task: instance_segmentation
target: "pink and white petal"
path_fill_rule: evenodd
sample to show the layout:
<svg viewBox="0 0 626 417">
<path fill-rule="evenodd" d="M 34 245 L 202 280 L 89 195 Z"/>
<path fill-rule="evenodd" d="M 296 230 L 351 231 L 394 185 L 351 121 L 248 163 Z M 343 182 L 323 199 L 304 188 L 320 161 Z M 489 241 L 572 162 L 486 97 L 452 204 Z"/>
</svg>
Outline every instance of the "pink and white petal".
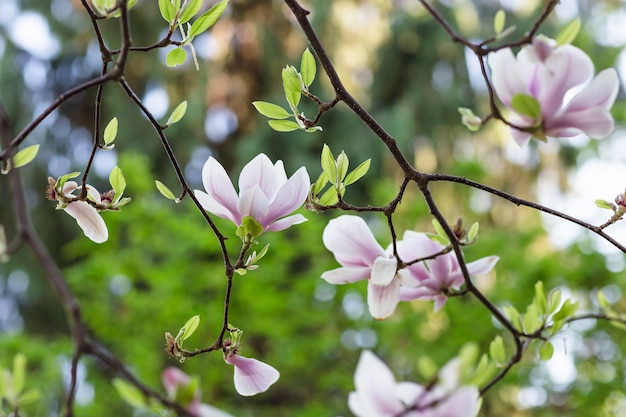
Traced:
<svg viewBox="0 0 626 417">
<path fill-rule="evenodd" d="M 416 404 L 418 400 L 424 393 L 424 388 L 420 385 L 416 383 L 410 382 L 401 382 L 396 385 L 396 397 L 408 408 L 409 408 Z"/>
<path fill-rule="evenodd" d="M 344 284 L 351 283 L 367 279 L 370 277 L 371 271 L 370 267 L 341 267 L 328 271 L 324 272 L 320 277 L 331 284 Z"/>
<path fill-rule="evenodd" d="M 400 282 L 402 287 L 415 288 L 420 285 L 420 280 L 416 277 L 413 274 L 408 268 L 404 268 L 397 271 L 397 278 Z"/>
<path fill-rule="evenodd" d="M 311 186 L 309 176 L 305 168 L 302 167 L 296 171 L 292 177 L 283 184 L 278 191 L 274 199 L 270 201 L 269 209 L 267 215 L 268 221 L 272 221 L 285 216 L 291 213 L 300 207 L 306 199 Z"/>
<path fill-rule="evenodd" d="M 441 255 L 433 259 L 425 261 L 430 272 L 431 277 L 443 285 L 447 286 L 452 271 L 457 264 L 458 266 L 458 261 L 455 254 L 453 252 Z"/>
<path fill-rule="evenodd" d="M 281 176 L 277 175 L 275 167 L 269 158 L 265 154 L 261 153 L 254 158 L 243 167 L 239 177 L 239 188 L 240 194 L 245 191 L 249 190 L 256 186 L 260 188 L 269 201 L 273 200 L 278 190 L 283 183 Z"/>
<path fill-rule="evenodd" d="M 388 258 L 384 256 L 380 256 L 375 259 L 371 272 L 371 282 L 376 285 L 383 286 L 389 285 L 394 278 L 396 274 L 397 266 L 397 258 Z"/>
<path fill-rule="evenodd" d="M 226 360 L 227 363 L 234 365 L 234 383 L 236 391 L 241 395 L 246 396 L 252 396 L 264 392 L 279 379 L 280 374 L 276 369 L 269 365 L 258 360 L 237 355 L 231 355 Z"/>
<path fill-rule="evenodd" d="M 400 301 L 411 301 L 419 299 L 424 300 L 430 300 L 435 298 L 436 294 L 429 289 L 424 287 L 411 288 L 401 287 L 399 289 L 399 297 Z"/>
<path fill-rule="evenodd" d="M 270 224 L 264 224 L 263 220 L 267 213 L 269 207 L 269 203 L 264 193 L 257 185 L 245 191 L 241 192 L 237 206 L 238 211 L 242 217 L 249 216 L 253 217 L 256 220 L 264 227 Z"/>
<path fill-rule="evenodd" d="M 63 195 L 67 197 L 71 197 L 73 191 L 79 188 L 77 183 L 74 181 L 67 181 L 64 185 L 62 191 Z"/>
<path fill-rule="evenodd" d="M 516 143 L 521 147 L 525 146 L 531 138 L 532 136 L 530 133 L 513 128 L 511 128 L 511 134 Z"/>
<path fill-rule="evenodd" d="M 89 199 L 97 204 L 101 204 L 101 195 L 99 191 L 92 186 L 88 184 L 87 185 L 87 194 Z"/>
<path fill-rule="evenodd" d="M 301 214 L 297 214 L 295 215 L 289 216 L 279 220 L 275 221 L 265 228 L 266 231 L 281 231 L 286 229 L 293 225 L 303 223 L 309 220 Z"/>
<path fill-rule="evenodd" d="M 480 406 L 480 402 L 478 388 L 471 386 L 467 386 L 459 389 L 446 399 L 442 400 L 432 411 L 433 411 L 432 417 L 475 417 L 478 413 Z"/>
<path fill-rule="evenodd" d="M 202 179 L 204 187 L 206 191 L 218 205 L 222 206 L 225 210 L 231 213 L 230 219 L 236 219 L 240 221 L 241 217 L 238 213 L 237 207 L 238 199 L 238 195 L 234 188 L 230 179 L 222 165 L 214 157 L 209 157 L 202 170 Z M 221 210 L 222 214 L 225 211 Z"/>
<path fill-rule="evenodd" d="M 74 218 L 77 222 L 79 226 L 84 232 L 85 236 L 96 243 L 102 243 L 108 240 L 108 231 L 105 223 L 97 210 L 86 202 L 82 201 L 73 201 L 63 210 Z"/>
<path fill-rule="evenodd" d="M 444 307 L 447 301 L 448 297 L 446 296 L 442 293 L 441 293 L 434 297 L 435 302 L 434 305 L 434 312 L 438 312 L 440 310 Z"/>
<path fill-rule="evenodd" d="M 485 274 L 490 272 L 494 268 L 495 264 L 499 261 L 499 256 L 487 256 L 489 257 L 484 257 L 470 263 L 467 263 L 467 269 L 470 276 L 479 275 Z"/>
<path fill-rule="evenodd" d="M 610 135 L 614 129 L 614 121 L 609 111 L 601 107 L 593 107 L 584 110 L 576 111 L 567 111 L 546 123 L 545 132 L 548 136 L 557 137 L 571 137 L 581 133 L 584 133 L 593 138 L 602 138 Z"/>
<path fill-rule="evenodd" d="M 349 399 L 349 408 L 354 412 L 360 411 L 361 415 L 372 416 L 392 416 L 399 415 L 405 408 L 396 396 L 396 381 L 393 375 L 389 369 L 378 357 L 368 350 L 364 350 L 361 355 L 355 371 L 354 380 L 356 391 L 360 404 L 357 410 L 353 409 L 354 401 Z"/>
<path fill-rule="evenodd" d="M 403 236 L 403 239 L 397 242 L 397 249 L 400 256 L 405 262 L 409 262 L 415 259 L 431 256 L 441 251 L 444 247 L 431 239 L 424 233 L 414 232 L 416 231 L 406 230 Z"/>
<path fill-rule="evenodd" d="M 392 315 L 396 308 L 400 300 L 399 295 L 400 284 L 399 280 L 392 280 L 390 284 L 385 286 L 378 286 L 369 281 L 368 286 L 368 293 L 367 297 L 369 310 L 370 314 L 377 320 L 382 320 Z"/>
<path fill-rule="evenodd" d="M 207 404 L 201 403 L 198 408 L 198 417 L 233 417 L 232 415 L 226 412 L 216 408 Z"/>
<path fill-rule="evenodd" d="M 334 255 L 338 262 L 344 266 L 367 266 L 371 267 L 377 257 L 384 254 L 384 250 L 378 243 L 364 220 L 359 217 L 350 215 L 343 215 L 329 221 L 328 225 L 325 227 L 322 238 L 324 244 Z"/>
<path fill-rule="evenodd" d="M 233 222 L 237 225 L 241 225 L 241 215 L 237 212 L 233 213 L 230 210 L 219 203 L 210 195 L 200 190 L 194 190 L 194 194 L 202 206 L 204 210 L 213 214 L 219 217 L 229 220 Z"/>
<path fill-rule="evenodd" d="M 613 105 L 619 90 L 619 80 L 615 69 L 610 68 L 600 72 L 585 88 L 575 95 L 565 108 L 565 112 L 573 112 L 587 109 L 591 107 L 601 107 L 608 109 Z"/>
<path fill-rule="evenodd" d="M 163 371 L 161 375 L 163 387 L 170 398 L 173 398 L 179 386 L 187 386 L 190 382 L 190 377 L 185 373 L 179 369 L 175 367 L 168 367 Z"/>
<path fill-rule="evenodd" d="M 351 412 L 357 417 L 380 417 L 380 414 L 369 406 L 368 398 L 366 398 L 358 392 L 350 392 L 348 399 L 348 406 Z"/>
<path fill-rule="evenodd" d="M 495 91 L 499 98 L 505 105 L 510 107 L 512 98 L 517 94 L 521 93 L 526 94 L 528 93 L 517 70 L 518 66 L 515 57 L 510 49 L 506 48 L 495 52 L 488 55 L 488 63 L 491 70 L 491 80 Z"/>
</svg>

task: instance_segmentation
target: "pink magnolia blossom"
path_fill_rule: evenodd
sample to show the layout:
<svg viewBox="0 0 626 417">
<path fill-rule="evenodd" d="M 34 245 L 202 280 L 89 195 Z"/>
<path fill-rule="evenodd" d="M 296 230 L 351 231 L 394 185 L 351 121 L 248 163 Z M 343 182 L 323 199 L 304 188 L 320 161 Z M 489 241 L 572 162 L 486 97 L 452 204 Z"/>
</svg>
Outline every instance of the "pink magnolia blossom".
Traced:
<svg viewBox="0 0 626 417">
<path fill-rule="evenodd" d="M 267 364 L 252 358 L 247 358 L 234 353 L 229 353 L 225 358 L 226 362 L 234 366 L 234 385 L 237 392 L 243 396 L 252 396 L 264 392 L 279 379 L 280 375 L 279 371 Z"/>
<path fill-rule="evenodd" d="M 323 243 L 333 254 L 342 267 L 324 272 L 321 277 L 331 284 L 343 284 L 355 282 L 362 280 L 368 280 L 368 304 L 371 315 L 377 319 L 383 319 L 389 317 L 394 311 L 400 300 L 399 295 L 400 284 L 408 275 L 405 270 L 397 271 L 397 259 L 393 256 L 391 246 L 385 251 L 378 243 L 364 220 L 359 217 L 350 215 L 343 215 L 330 221 L 323 232 Z"/>
<path fill-rule="evenodd" d="M 425 261 L 411 264 L 406 267 L 414 281 L 410 288 L 405 287 L 401 288 L 399 297 L 403 302 L 417 299 L 435 300 L 435 311 L 440 310 L 445 304 L 447 300 L 446 290 L 459 290 L 464 283 L 464 279 L 458 260 L 453 252 L 449 252 Z M 433 241 L 425 234 L 412 231 L 406 231 L 401 241 L 397 244 L 399 256 L 407 263 L 414 259 L 430 256 L 441 252 L 445 247 Z M 468 271 L 470 275 L 477 275 L 489 273 L 499 259 L 497 256 L 488 256 L 466 264 Z"/>
<path fill-rule="evenodd" d="M 191 388 L 189 386 L 193 380 L 187 374 L 175 367 L 168 367 L 162 373 L 162 382 L 167 394 L 168 398 L 173 401 L 179 401 L 183 400 L 186 402 L 181 404 L 189 413 L 197 417 L 233 417 L 232 415 L 209 405 L 201 403 L 201 391 L 196 387 L 193 393 L 181 394 L 186 390 Z"/>
<path fill-rule="evenodd" d="M 557 137 L 572 137 L 583 133 L 595 138 L 607 137 L 614 129 L 614 121 L 610 112 L 619 88 L 618 78 L 615 70 L 611 68 L 600 72 L 593 80 L 594 68 L 592 61 L 582 50 L 571 45 L 558 45 L 554 40 L 539 36 L 534 38 L 532 44 L 523 47 L 516 57 L 509 47 L 489 54 L 488 61 L 491 71 L 493 88 L 504 105 L 511 109 L 513 98 L 519 94 L 530 96 L 537 100 L 540 106 L 540 116 L 536 118 L 517 112 L 510 122 L 518 126 L 531 128 L 532 133 L 512 128 L 511 132 L 516 142 L 521 146 L 525 145 L 533 135 L 542 138 L 546 136 Z"/>
<path fill-rule="evenodd" d="M 351 411 L 358 417 L 473 417 L 477 414 L 479 407 L 479 399 L 478 390 L 473 386 L 458 387 L 458 374 L 455 381 L 446 381 L 444 377 L 440 378 L 438 384 L 427 388 L 412 382 L 397 382 L 388 367 L 375 355 L 371 351 L 363 350 L 354 375 L 355 391 L 350 393 L 348 400 L 348 405 Z"/>
<path fill-rule="evenodd" d="M 232 221 L 238 226 L 242 224 L 242 219 L 247 216 L 254 218 L 262 227 L 264 231 L 281 231 L 293 225 L 306 221 L 305 217 L 299 214 L 287 216 L 303 204 L 308 194 L 310 187 L 310 180 L 306 169 L 302 167 L 297 170 L 291 178 L 287 178 L 283 164 L 279 159 L 274 165 L 267 156 L 261 153 L 244 166 L 239 177 L 239 195 L 235 190 L 224 168 L 213 156 L 208 159 L 203 168 L 202 175 L 203 184 L 206 192 L 196 190 L 195 194 L 205 210 L 218 216 Z"/>
<path fill-rule="evenodd" d="M 85 236 L 96 243 L 102 243 L 108 240 L 108 230 L 104 221 L 96 208 L 84 201 L 77 200 L 66 203 L 62 200 L 76 197 L 73 192 L 81 189 L 75 181 L 67 181 L 63 186 L 60 197 L 54 187 L 55 182 L 53 178 L 48 180 L 52 188 L 49 188 L 49 198 L 53 200 L 58 200 L 60 205 L 56 208 L 61 208 L 68 214 L 74 218 L 79 226 L 83 231 Z M 88 198 L 99 206 L 102 202 L 101 195 L 92 185 L 87 185 Z"/>
</svg>

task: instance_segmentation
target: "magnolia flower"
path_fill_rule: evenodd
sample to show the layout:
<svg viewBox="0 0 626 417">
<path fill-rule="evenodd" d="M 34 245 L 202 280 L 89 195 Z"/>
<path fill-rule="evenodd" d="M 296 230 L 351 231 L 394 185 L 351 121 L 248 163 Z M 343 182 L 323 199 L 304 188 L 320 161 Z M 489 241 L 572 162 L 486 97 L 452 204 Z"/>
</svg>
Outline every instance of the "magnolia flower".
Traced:
<svg viewBox="0 0 626 417">
<path fill-rule="evenodd" d="M 252 358 L 248 358 L 238 355 L 235 350 L 233 353 L 229 352 L 225 357 L 226 362 L 234 366 L 234 385 L 237 392 L 243 396 L 252 396 L 264 392 L 279 379 L 280 375 L 279 371 L 267 364 Z"/>
<path fill-rule="evenodd" d="M 78 200 L 67 202 L 68 199 L 73 199 L 76 197 L 73 192 L 81 189 L 76 182 L 67 180 L 60 191 L 56 189 L 56 181 L 52 178 L 48 178 L 49 185 L 47 195 L 50 200 L 57 200 L 59 203 L 57 208 L 61 208 L 76 220 L 79 226 L 83 231 L 86 237 L 97 243 L 104 243 L 108 238 L 108 231 L 105 223 L 96 208 L 92 205 L 84 201 Z M 88 199 L 92 201 L 97 205 L 102 204 L 101 195 L 93 186 L 87 184 L 87 189 Z"/>
<path fill-rule="evenodd" d="M 350 215 L 343 215 L 330 221 L 323 232 L 323 243 L 333 254 L 342 267 L 324 272 L 321 277 L 329 283 L 334 284 L 344 284 L 368 279 L 368 304 L 370 313 L 374 318 L 381 319 L 389 317 L 394 311 L 400 300 L 399 295 L 400 284 L 408 278 L 407 272 L 403 270 L 397 271 L 397 260 L 393 255 L 391 246 L 385 251 L 377 242 L 364 220 L 359 217 Z M 408 280 L 409 285 L 414 285 L 412 280 Z"/>
<path fill-rule="evenodd" d="M 239 227 L 242 223 L 242 219 L 248 216 L 252 218 L 262 227 L 262 231 L 281 231 L 293 225 L 306 221 L 305 217 L 299 214 L 285 217 L 301 206 L 304 202 L 308 194 L 310 186 L 310 179 L 304 167 L 299 168 L 291 178 L 287 178 L 282 161 L 278 161 L 274 165 L 265 154 L 260 154 L 242 168 L 239 178 L 239 195 L 235 190 L 223 166 L 211 156 L 203 167 L 202 178 L 206 192 L 196 190 L 195 194 L 204 209 L 218 216 L 232 221 Z"/>
<path fill-rule="evenodd" d="M 613 131 L 614 121 L 609 111 L 615 100 L 619 87 L 618 78 L 615 70 L 611 68 L 600 72 L 593 81 L 594 66 L 590 58 L 580 49 L 568 44 L 559 46 L 554 40 L 539 36 L 533 39 L 533 43 L 523 47 L 516 58 L 510 48 L 499 50 L 489 55 L 488 60 L 491 71 L 493 88 L 503 104 L 514 111 L 515 115 L 510 121 L 517 126 L 530 128 L 528 132 L 512 128 L 511 132 L 516 142 L 521 146 L 525 145 L 533 135 L 542 139 L 546 136 L 559 137 L 571 137 L 583 133 L 596 138 L 606 137 Z M 516 95 L 532 96 L 540 106 L 537 117 L 515 111 L 512 103 Z"/>
<path fill-rule="evenodd" d="M 184 407 L 191 414 L 197 417 L 233 417 L 232 415 L 209 405 L 201 403 L 201 393 L 197 386 L 197 382 L 192 382 L 192 378 L 177 368 L 173 367 L 169 367 L 162 372 L 162 382 L 169 399 L 177 402 Z"/>
<path fill-rule="evenodd" d="M 408 301 L 418 299 L 435 300 L 435 311 L 440 310 L 446 303 L 448 290 L 458 290 L 464 283 L 464 278 L 457 258 L 453 251 L 428 260 L 411 264 L 406 267 L 414 281 L 410 286 L 415 288 L 401 287 L 399 296 L 402 301 Z M 397 245 L 398 253 L 405 262 L 409 262 L 414 259 L 431 256 L 441 252 L 445 247 L 428 238 L 425 234 L 412 231 L 406 231 L 401 241 Z M 470 275 L 479 275 L 489 273 L 499 259 L 497 256 L 488 256 L 466 264 L 468 271 Z"/>
<path fill-rule="evenodd" d="M 473 417 L 477 414 L 479 406 L 479 399 L 478 390 L 474 387 L 455 387 L 449 391 L 450 383 L 444 388 L 438 384 L 426 387 L 410 382 L 397 383 L 388 367 L 370 351 L 364 350 L 361 355 L 354 375 L 355 391 L 350 393 L 348 400 L 348 405 L 351 411 L 358 417 Z"/>
</svg>

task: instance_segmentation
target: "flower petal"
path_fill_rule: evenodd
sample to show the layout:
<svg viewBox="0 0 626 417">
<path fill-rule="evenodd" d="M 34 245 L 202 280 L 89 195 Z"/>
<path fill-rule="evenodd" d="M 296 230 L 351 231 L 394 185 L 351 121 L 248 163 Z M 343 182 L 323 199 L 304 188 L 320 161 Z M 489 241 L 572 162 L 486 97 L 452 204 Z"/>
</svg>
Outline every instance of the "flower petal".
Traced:
<svg viewBox="0 0 626 417">
<path fill-rule="evenodd" d="M 300 214 L 289 216 L 279 220 L 275 221 L 269 225 L 266 229 L 268 231 L 281 231 L 286 229 L 293 225 L 302 223 L 308 221 L 307 218 Z"/>
<path fill-rule="evenodd" d="M 257 185 L 240 193 L 237 209 L 242 218 L 246 216 L 251 216 L 265 228 L 267 226 L 263 221 L 263 219 L 267 213 L 269 205 L 268 199 L 263 192 Z"/>
<path fill-rule="evenodd" d="M 364 350 L 361 354 L 354 376 L 354 381 L 356 392 L 350 394 L 348 404 L 351 411 L 359 417 L 380 416 L 392 416 L 399 415 L 405 408 L 396 395 L 396 382 L 394 376 L 388 368 L 378 357 L 368 350 Z"/>
<path fill-rule="evenodd" d="M 175 367 L 168 367 L 163 371 L 161 375 L 163 387 L 170 398 L 174 398 L 176 392 L 179 386 L 181 385 L 185 386 L 189 384 L 190 378 L 186 373 Z"/>
<path fill-rule="evenodd" d="M 370 278 L 371 269 L 368 267 L 341 267 L 328 271 L 324 272 L 320 277 L 325 280 L 331 284 L 344 284 L 351 283 Z"/>
<path fill-rule="evenodd" d="M 237 208 L 238 196 L 227 173 L 221 164 L 214 157 L 209 157 L 202 170 L 202 178 L 203 184 L 207 193 L 213 200 L 214 204 L 209 204 L 212 209 L 215 203 L 223 208 L 220 213 L 230 212 L 229 218 L 234 221 L 238 226 L 241 222 L 241 215 L 239 215 Z M 206 210 L 218 215 L 218 213 L 205 208 Z"/>
<path fill-rule="evenodd" d="M 194 190 L 194 194 L 202 206 L 204 210 L 213 214 L 219 217 L 229 220 L 233 222 L 237 225 L 241 225 L 241 217 L 238 212 L 234 213 L 230 210 L 218 202 L 210 195 L 200 190 Z"/>
<path fill-rule="evenodd" d="M 491 76 L 493 87 L 500 100 L 507 106 L 510 107 L 512 98 L 517 94 L 522 93 L 528 93 L 520 75 L 515 57 L 510 49 L 506 48 L 497 51 L 488 55 L 488 63 L 491 70 Z"/>
<path fill-rule="evenodd" d="M 279 379 L 280 373 L 274 368 L 267 364 L 252 358 L 248 358 L 234 354 L 225 359 L 227 363 L 234 365 L 234 383 L 236 391 L 241 395 L 246 396 L 252 396 L 264 392 Z"/>
<path fill-rule="evenodd" d="M 363 219 L 359 217 L 350 215 L 342 215 L 343 216 L 330 220 L 323 233 L 322 239 L 326 248 L 332 252 L 339 263 L 344 266 L 372 266 L 377 257 L 385 253 L 382 247 L 378 244 L 369 228 Z"/>
<path fill-rule="evenodd" d="M 491 271 L 495 265 L 499 260 L 499 256 L 487 256 L 489 257 L 484 257 L 472 262 L 467 264 L 467 269 L 470 276 L 476 275 L 480 275 L 485 274 Z"/>
<path fill-rule="evenodd" d="M 240 194 L 254 187 L 259 187 L 269 201 L 274 199 L 279 189 L 286 181 L 286 175 L 281 161 L 277 162 L 276 167 L 265 154 L 261 153 L 254 158 L 243 167 L 239 177 L 239 188 Z"/>
<path fill-rule="evenodd" d="M 370 281 L 368 285 L 368 305 L 370 313 L 375 319 L 380 320 L 387 318 L 393 314 L 400 300 L 399 293 L 400 284 L 399 280 L 392 280 L 390 284 L 385 286 L 381 286 L 375 285 Z"/>
<path fill-rule="evenodd" d="M 567 106 L 564 112 L 573 111 L 577 111 L 586 109 L 590 107 L 600 107 L 608 109 L 613 105 L 619 90 L 619 80 L 615 69 L 610 68 L 600 72 L 590 83 L 586 85 L 584 89 L 574 96 Z"/>
<path fill-rule="evenodd" d="M 270 223 L 293 212 L 303 204 L 307 197 L 311 185 L 309 176 L 305 168 L 301 167 L 296 173 L 280 187 L 274 199 L 270 201 L 269 209 L 266 217 L 265 222 Z"/>
<path fill-rule="evenodd" d="M 97 210 L 86 202 L 84 201 L 73 201 L 63 210 L 74 218 L 87 237 L 96 243 L 102 243 L 108 240 L 108 231 L 105 223 Z"/>
<path fill-rule="evenodd" d="M 199 407 L 198 412 L 198 416 L 201 417 L 233 417 L 232 415 L 226 412 L 211 406 L 207 404 L 200 404 Z"/>
<path fill-rule="evenodd" d="M 397 263 L 397 258 L 387 258 L 383 256 L 378 256 L 374 262 L 371 272 L 371 279 L 372 283 L 376 285 L 383 286 L 389 285 L 396 275 Z"/>
</svg>

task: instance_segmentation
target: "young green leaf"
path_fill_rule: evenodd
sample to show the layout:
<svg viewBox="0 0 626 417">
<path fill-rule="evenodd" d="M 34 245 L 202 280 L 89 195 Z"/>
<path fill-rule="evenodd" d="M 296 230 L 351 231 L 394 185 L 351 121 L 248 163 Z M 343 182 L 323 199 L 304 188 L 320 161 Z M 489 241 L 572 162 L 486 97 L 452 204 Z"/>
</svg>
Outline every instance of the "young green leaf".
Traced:
<svg viewBox="0 0 626 417">
<path fill-rule="evenodd" d="M 158 2 L 159 10 L 162 16 L 168 23 L 172 24 L 176 14 L 176 11 L 173 4 L 172 4 L 170 0 L 158 0 Z"/>
<path fill-rule="evenodd" d="M 177 47 L 169 52 L 166 56 L 166 64 L 170 67 L 174 67 L 183 64 L 186 60 L 187 54 L 185 50 L 179 47 Z"/>
<path fill-rule="evenodd" d="M 13 368 L 11 377 L 12 379 L 12 390 L 15 395 L 19 395 L 22 391 L 24 387 L 25 376 L 26 372 L 26 356 L 21 353 L 17 353 L 13 359 Z"/>
<path fill-rule="evenodd" d="M 32 388 L 22 393 L 19 397 L 17 402 L 20 407 L 37 402 L 41 397 L 41 392 L 37 389 L 36 388 Z"/>
<path fill-rule="evenodd" d="M 334 187 L 330 187 L 320 198 L 320 199 L 319 203 L 324 206 L 331 206 L 335 204 L 339 201 L 337 193 L 337 191 Z"/>
<path fill-rule="evenodd" d="M 611 210 L 616 211 L 616 209 L 615 205 L 610 202 L 606 201 L 607 200 L 597 199 L 599 200 L 595 200 L 595 202 L 596 206 L 603 209 L 607 209 Z"/>
<path fill-rule="evenodd" d="M 543 281 L 539 281 L 535 283 L 535 297 L 533 302 L 537 307 L 540 314 L 542 315 L 546 314 L 547 310 L 547 299 L 543 285 Z"/>
<path fill-rule="evenodd" d="M 183 24 L 189 21 L 192 17 L 196 15 L 202 6 L 203 2 L 202 0 L 191 0 L 184 9 L 179 19 L 179 24 Z"/>
<path fill-rule="evenodd" d="M 113 385 L 122 399 L 132 406 L 136 408 L 143 408 L 147 406 L 146 399 L 143 394 L 139 389 L 127 382 L 116 377 L 113 381 Z"/>
<path fill-rule="evenodd" d="M 176 198 L 172 191 L 165 185 L 161 182 L 157 180 L 155 180 L 156 187 L 161 194 L 165 197 L 172 200 L 176 200 Z"/>
<path fill-rule="evenodd" d="M 318 195 L 324 187 L 328 182 L 328 180 L 326 177 L 325 173 L 322 171 L 320 175 L 313 186 L 311 191 L 313 195 Z"/>
<path fill-rule="evenodd" d="M 444 240 L 448 243 L 449 243 L 449 239 L 445 231 L 441 225 L 437 220 L 438 219 L 433 219 L 432 222 L 433 227 L 437 235 L 438 236 L 443 240 Z"/>
<path fill-rule="evenodd" d="M 476 240 L 478 236 L 479 228 L 479 224 L 480 223 L 477 222 L 473 223 L 469 230 L 467 237 L 468 242 L 472 242 Z"/>
<path fill-rule="evenodd" d="M 566 26 L 566 28 L 558 35 L 556 40 L 558 45 L 563 45 L 571 43 L 576 37 L 581 27 L 581 22 L 579 18 L 576 18 Z"/>
<path fill-rule="evenodd" d="M 110 120 L 110 121 L 107 125 L 104 130 L 103 138 L 104 138 L 105 145 L 108 145 L 112 143 L 116 138 L 118 130 L 118 119 L 115 117 Z"/>
<path fill-rule="evenodd" d="M 312 54 L 307 47 L 302 55 L 300 71 L 303 82 L 308 87 L 311 85 L 315 78 L 316 72 L 316 67 L 315 60 Z"/>
<path fill-rule="evenodd" d="M 517 330 L 522 331 L 522 323 L 520 318 L 520 314 L 514 306 L 510 305 L 507 305 L 503 307 L 504 313 L 511 323 Z"/>
<path fill-rule="evenodd" d="M 554 351 L 554 347 L 551 342 L 547 341 L 543 343 L 539 349 L 539 352 L 541 360 L 546 361 L 550 359 L 553 355 Z"/>
<path fill-rule="evenodd" d="M 496 34 L 500 34 L 504 28 L 506 20 L 506 14 L 504 10 L 500 9 L 495 15 L 494 20 L 494 30 Z"/>
<path fill-rule="evenodd" d="M 596 293 L 597 300 L 600 307 L 604 310 L 610 309 L 610 302 L 608 299 L 600 289 Z"/>
<path fill-rule="evenodd" d="M 512 108 L 518 113 L 528 116 L 534 120 L 538 120 L 541 114 L 540 103 L 533 97 L 529 95 L 523 94 L 517 94 L 512 97 L 511 104 Z"/>
<path fill-rule="evenodd" d="M 32 161 L 36 156 L 38 152 L 40 145 L 36 144 L 37 145 L 32 145 L 25 148 L 21 150 L 14 155 L 12 159 L 12 165 L 15 169 L 26 165 Z"/>
<path fill-rule="evenodd" d="M 349 165 L 349 160 L 347 156 L 343 150 L 338 157 L 337 160 L 337 167 L 338 173 L 337 180 L 341 182 L 345 177 L 346 176 Z"/>
<path fill-rule="evenodd" d="M 562 293 L 560 289 L 555 289 L 557 290 L 552 291 L 549 298 L 547 313 L 549 315 L 556 311 L 557 309 L 560 305 L 561 301 Z"/>
<path fill-rule="evenodd" d="M 350 185 L 357 181 L 365 175 L 368 171 L 370 167 L 371 158 L 363 162 L 347 175 L 344 182 L 346 186 Z"/>
<path fill-rule="evenodd" d="M 271 128 L 276 131 L 281 132 L 287 132 L 294 131 L 300 129 L 299 125 L 295 122 L 290 120 L 269 120 L 268 123 Z"/>
<path fill-rule="evenodd" d="M 283 83 L 283 86 L 286 98 L 289 103 L 292 110 L 297 114 L 297 107 L 300 101 L 301 95 L 300 79 L 295 68 L 291 66 L 286 66 L 282 71 L 281 75 Z"/>
<path fill-rule="evenodd" d="M 498 335 L 490 344 L 490 354 L 493 360 L 498 364 L 503 364 L 506 359 L 504 344 L 502 337 Z"/>
<path fill-rule="evenodd" d="M 542 324 L 540 318 L 540 314 L 536 305 L 532 304 L 528 306 L 523 318 L 524 329 L 527 334 L 531 334 L 540 329 Z"/>
<path fill-rule="evenodd" d="M 321 166 L 324 173 L 329 182 L 333 184 L 337 181 L 337 164 L 331 151 L 329 147 L 324 143 L 321 155 Z"/>
<path fill-rule="evenodd" d="M 565 301 L 557 313 L 554 314 L 553 319 L 554 321 L 558 321 L 563 320 L 568 318 L 574 314 L 578 308 L 580 302 L 574 302 L 570 299 L 566 299 Z"/>
<path fill-rule="evenodd" d="M 291 116 L 285 109 L 275 104 L 267 102 L 261 101 L 256 101 L 251 102 L 258 112 L 264 116 L 273 119 L 285 119 Z"/>
<path fill-rule="evenodd" d="M 181 342 L 189 338 L 197 330 L 200 320 L 200 316 L 198 315 L 194 315 L 187 321 L 181 330 L 182 330 L 182 334 L 180 338 Z"/>
<path fill-rule="evenodd" d="M 123 194 L 126 187 L 126 183 L 125 178 L 121 169 L 117 166 L 115 166 L 110 173 L 109 178 L 110 183 L 115 193 L 114 201 L 119 200 Z"/>
<path fill-rule="evenodd" d="M 470 131 L 475 132 L 479 130 L 482 125 L 482 121 L 481 118 L 474 114 L 474 113 L 471 109 L 467 108 L 460 107 L 458 110 L 462 117 L 462 122 L 465 127 Z"/>
<path fill-rule="evenodd" d="M 309 133 L 318 132 L 316 131 L 321 131 L 323 130 L 321 126 L 313 126 L 308 128 L 307 129 L 306 127 L 305 132 Z"/>
<path fill-rule="evenodd" d="M 176 107 L 168 119 L 166 125 L 169 126 L 181 120 L 184 116 L 186 112 L 187 108 L 187 101 L 183 101 Z"/>
<path fill-rule="evenodd" d="M 188 32 L 186 42 L 190 41 L 196 36 L 206 31 L 217 21 L 224 11 L 228 3 L 228 0 L 223 0 L 216 4 L 198 18 L 194 22 Z"/>
</svg>

